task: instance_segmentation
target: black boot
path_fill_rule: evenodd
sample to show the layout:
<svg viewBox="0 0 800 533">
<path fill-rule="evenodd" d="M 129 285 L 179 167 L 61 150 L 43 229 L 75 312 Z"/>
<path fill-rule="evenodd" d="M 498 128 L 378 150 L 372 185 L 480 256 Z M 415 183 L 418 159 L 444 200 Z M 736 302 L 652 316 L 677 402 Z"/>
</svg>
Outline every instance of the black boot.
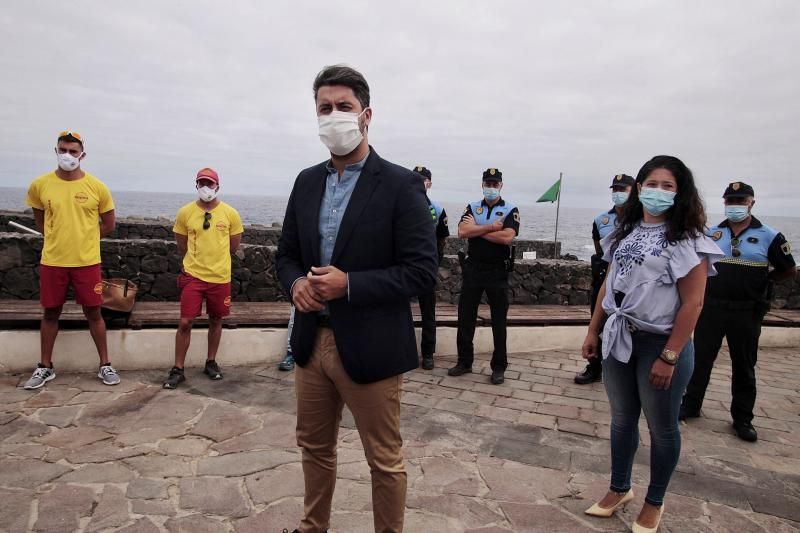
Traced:
<svg viewBox="0 0 800 533">
<path fill-rule="evenodd" d="M 434 363 L 433 356 L 432 354 L 430 355 L 423 355 L 422 357 L 422 361 L 421 365 L 422 369 L 427 370 L 432 370 L 434 367 Z"/>
<path fill-rule="evenodd" d="M 736 433 L 739 438 L 748 442 L 756 442 L 758 438 L 757 432 L 750 422 L 740 422 L 734 421 L 733 426 Z"/>
<path fill-rule="evenodd" d="M 467 366 L 459 362 L 453 367 L 448 370 L 448 376 L 460 376 L 464 374 L 473 372 L 471 366 Z"/>
<path fill-rule="evenodd" d="M 575 384 L 583 385 L 599 381 L 602 379 L 602 363 L 600 357 L 593 357 L 588 363 L 583 372 L 575 375 L 574 380 Z"/>
</svg>

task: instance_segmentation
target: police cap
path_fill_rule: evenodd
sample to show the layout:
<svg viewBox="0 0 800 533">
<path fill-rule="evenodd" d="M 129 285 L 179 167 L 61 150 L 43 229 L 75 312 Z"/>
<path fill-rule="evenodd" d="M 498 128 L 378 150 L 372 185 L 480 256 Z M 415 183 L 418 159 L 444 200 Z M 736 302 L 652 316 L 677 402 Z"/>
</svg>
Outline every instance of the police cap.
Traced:
<svg viewBox="0 0 800 533">
<path fill-rule="evenodd" d="M 485 181 L 491 181 L 502 182 L 502 173 L 499 169 L 495 168 L 489 168 L 483 173 L 482 180 Z"/>
<path fill-rule="evenodd" d="M 423 166 L 417 166 L 412 169 L 412 171 L 417 173 L 421 175 L 425 178 L 430 180 L 432 177 L 431 171 L 427 168 Z"/>
<path fill-rule="evenodd" d="M 633 177 L 626 174 L 617 174 L 612 178 L 612 182 L 610 188 L 617 186 L 631 186 L 635 185 L 635 180 Z"/>
<path fill-rule="evenodd" d="M 740 181 L 736 181 L 729 184 L 725 190 L 722 198 L 743 197 L 754 197 L 754 192 L 753 187 L 749 185 Z"/>
</svg>

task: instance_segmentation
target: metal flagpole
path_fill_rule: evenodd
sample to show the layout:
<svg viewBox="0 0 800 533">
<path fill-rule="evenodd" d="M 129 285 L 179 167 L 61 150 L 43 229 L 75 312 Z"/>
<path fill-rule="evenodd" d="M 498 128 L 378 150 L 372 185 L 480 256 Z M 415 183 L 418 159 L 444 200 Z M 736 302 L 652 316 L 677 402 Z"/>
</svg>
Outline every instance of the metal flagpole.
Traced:
<svg viewBox="0 0 800 533">
<path fill-rule="evenodd" d="M 553 254 L 555 259 L 559 259 L 560 258 L 558 254 L 557 243 L 558 225 L 560 205 L 560 200 L 561 190 L 563 186 L 563 182 L 562 181 L 564 173 L 560 172 L 559 177 L 559 184 L 557 196 L 557 213 L 555 227 L 554 246 L 554 250 Z"/>
</svg>

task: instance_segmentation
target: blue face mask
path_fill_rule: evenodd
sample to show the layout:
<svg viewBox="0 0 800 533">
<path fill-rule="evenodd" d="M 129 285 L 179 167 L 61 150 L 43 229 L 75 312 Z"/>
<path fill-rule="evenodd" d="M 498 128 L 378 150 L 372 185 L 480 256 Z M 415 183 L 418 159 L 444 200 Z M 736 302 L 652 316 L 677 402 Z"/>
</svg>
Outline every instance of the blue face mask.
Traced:
<svg viewBox="0 0 800 533">
<path fill-rule="evenodd" d="M 499 189 L 495 188 L 483 187 L 483 194 L 484 198 L 488 201 L 492 201 L 496 200 L 499 196 Z"/>
<path fill-rule="evenodd" d="M 622 206 L 627 200 L 629 196 L 629 192 L 612 192 L 612 200 L 615 206 Z"/>
<path fill-rule="evenodd" d="M 730 206 L 725 206 L 725 214 L 726 218 L 733 222 L 740 222 L 746 219 L 749 215 L 749 206 L 732 205 Z"/>
<path fill-rule="evenodd" d="M 664 213 L 673 206 L 676 192 L 667 191 L 659 188 L 643 188 L 639 194 L 639 198 L 645 210 L 652 216 L 658 216 Z"/>
</svg>

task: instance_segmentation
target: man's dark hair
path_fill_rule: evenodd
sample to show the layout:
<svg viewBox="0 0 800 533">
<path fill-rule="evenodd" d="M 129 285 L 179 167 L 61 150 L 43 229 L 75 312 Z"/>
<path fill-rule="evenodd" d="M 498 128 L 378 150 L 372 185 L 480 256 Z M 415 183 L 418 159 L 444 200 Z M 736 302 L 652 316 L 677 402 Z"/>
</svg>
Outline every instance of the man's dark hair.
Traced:
<svg viewBox="0 0 800 533">
<path fill-rule="evenodd" d="M 79 139 L 69 134 L 66 135 L 62 136 L 57 139 L 57 143 L 62 141 L 67 142 L 72 142 L 79 143 L 81 147 L 82 151 L 84 149 L 83 142 Z"/>
<path fill-rule="evenodd" d="M 671 172 L 676 181 L 677 187 L 677 193 L 674 200 L 674 205 L 667 212 L 667 229 L 666 236 L 668 244 L 673 244 L 680 240 L 687 238 L 695 238 L 704 232 L 706 219 L 702 200 L 696 187 L 692 171 L 679 159 L 673 156 L 662 155 L 654 157 L 643 165 L 637 176 L 636 183 L 641 185 L 655 169 L 665 169 Z M 638 188 L 633 186 L 628 199 L 622 207 L 623 211 L 618 221 L 618 227 L 612 247 L 616 248 L 623 239 L 631 233 L 637 223 L 643 219 L 643 206 L 639 198 Z"/>
<path fill-rule="evenodd" d="M 348 87 L 352 89 L 355 96 L 359 101 L 364 109 L 370 106 L 370 92 L 368 84 L 366 80 L 362 74 L 356 70 L 348 66 L 339 64 L 328 66 L 318 73 L 314 81 L 313 88 L 315 101 L 316 101 L 319 88 L 323 86 L 334 86 L 338 85 Z"/>
</svg>

